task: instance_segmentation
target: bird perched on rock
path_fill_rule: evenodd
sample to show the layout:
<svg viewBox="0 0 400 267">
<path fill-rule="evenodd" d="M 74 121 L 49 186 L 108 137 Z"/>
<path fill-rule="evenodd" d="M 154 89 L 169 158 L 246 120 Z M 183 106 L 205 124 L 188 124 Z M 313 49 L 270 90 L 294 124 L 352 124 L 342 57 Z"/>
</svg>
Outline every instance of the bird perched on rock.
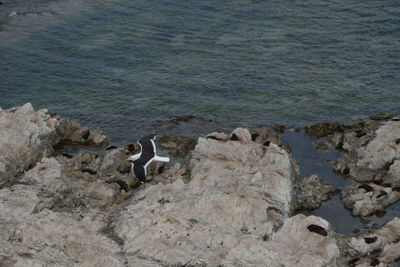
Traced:
<svg viewBox="0 0 400 267">
<path fill-rule="evenodd" d="M 155 144 L 156 134 L 152 134 L 141 138 L 137 141 L 141 149 L 140 153 L 131 156 L 127 159 L 131 162 L 131 172 L 134 173 L 138 180 L 142 183 L 146 182 L 147 171 L 147 167 L 150 163 L 154 161 L 169 162 L 170 159 L 167 157 L 161 157 L 156 155 L 156 146 Z"/>
</svg>

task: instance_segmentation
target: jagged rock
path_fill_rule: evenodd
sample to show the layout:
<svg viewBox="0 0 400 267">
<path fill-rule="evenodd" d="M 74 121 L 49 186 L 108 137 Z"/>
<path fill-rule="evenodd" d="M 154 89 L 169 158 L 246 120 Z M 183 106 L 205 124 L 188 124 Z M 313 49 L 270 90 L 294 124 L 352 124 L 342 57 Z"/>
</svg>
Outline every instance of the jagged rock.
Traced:
<svg viewBox="0 0 400 267">
<path fill-rule="evenodd" d="M 296 209 L 298 210 L 311 209 L 315 209 L 319 207 L 321 203 L 329 199 L 332 193 L 338 190 L 333 186 L 329 184 L 322 181 L 318 175 L 312 175 L 305 178 L 300 181 L 298 185 L 300 191 L 296 198 Z"/>
<path fill-rule="evenodd" d="M 51 146 L 47 140 L 55 137 L 55 128 L 57 124 L 57 119 L 53 118 L 43 110 L 34 111 L 31 104 L 27 103 L 21 107 L 0 111 L 0 171 L 12 175 L 16 175 L 21 173 L 35 163 L 37 159 L 50 153 Z"/>
<path fill-rule="evenodd" d="M 319 138 L 324 137 L 338 131 L 343 131 L 342 126 L 336 123 L 333 123 L 324 122 L 320 123 L 317 123 L 309 126 L 305 128 L 305 130 L 306 134 L 313 138 Z"/>
<path fill-rule="evenodd" d="M 386 183 L 386 178 L 390 183 L 393 179 L 393 176 L 387 175 L 390 168 L 400 156 L 400 145 L 396 144 L 396 140 L 399 138 L 400 128 L 400 121 L 389 121 L 384 123 L 372 134 L 368 134 L 371 138 L 367 137 L 368 141 L 358 145 L 349 149 L 349 154 L 337 160 L 335 167 L 337 171 L 360 182 L 378 181 Z M 392 173 L 395 172 L 397 164 L 393 168 Z"/>
<path fill-rule="evenodd" d="M 390 187 L 386 187 L 380 186 L 372 183 L 370 184 L 362 184 L 364 185 L 357 184 L 344 188 L 341 192 L 341 198 L 346 208 L 352 211 L 353 216 L 365 216 L 370 215 L 377 211 L 383 211 L 385 207 L 389 206 L 389 205 L 394 203 L 400 199 L 400 192 L 392 190 Z"/>
<path fill-rule="evenodd" d="M 29 217 L 23 218 L 17 215 L 14 220 L 10 220 L 7 213 L 4 213 L 4 209 L 0 207 L 0 218 L 2 222 L 0 230 L 0 265 L 5 267 L 12 266 L 123 266 L 124 259 L 120 254 L 120 249 L 117 243 L 99 232 L 105 227 L 105 223 L 95 214 L 88 214 L 83 217 L 77 217 L 64 213 L 57 213 L 46 209 L 39 213 L 33 214 L 31 212 Z M 0 200 L 2 194 L 4 189 L 0 191 Z M 14 208 L 18 209 L 20 208 L 17 204 Z M 23 206 L 24 212 L 29 212 Z M 1 201 L 0 206 L 4 206 Z M 6 205 L 10 208 L 10 203 Z"/>
<path fill-rule="evenodd" d="M 395 160 L 391 166 L 390 166 L 386 176 L 385 177 L 385 183 L 391 184 L 390 185 L 394 188 L 400 188 L 400 160 Z"/>
<path fill-rule="evenodd" d="M 270 128 L 264 127 L 257 127 L 255 128 L 249 128 L 252 140 L 255 142 L 262 144 L 270 143 L 271 142 L 276 144 L 279 145 L 281 144 L 281 139 L 279 133 L 275 130 Z"/>
<path fill-rule="evenodd" d="M 237 129 L 230 136 L 236 135 L 237 140 L 227 139 L 223 141 L 207 138 L 199 138 L 191 160 L 191 174 L 190 181 L 186 181 L 181 172 L 176 173 L 182 176 L 171 183 L 146 184 L 144 188 L 136 193 L 113 224 L 116 233 L 123 242 L 129 266 L 141 260 L 151 261 L 163 265 L 205 264 L 212 265 L 219 263 L 224 256 L 244 238 L 251 238 L 255 240 L 270 236 L 274 228 L 280 225 L 284 219 L 290 215 L 293 210 L 293 184 L 298 174 L 297 166 L 286 152 L 273 143 L 268 148 L 252 141 L 250 133 L 245 129 Z"/>
<path fill-rule="evenodd" d="M 5 185 L 10 185 L 13 177 L 21 174 L 26 170 L 33 166 L 40 158 L 50 155 L 53 151 L 54 146 L 60 143 L 101 144 L 106 143 L 106 137 L 98 130 L 90 131 L 82 127 L 77 123 L 57 116 L 52 117 L 45 109 L 35 111 L 30 103 L 28 103 L 20 107 L 0 111 L 0 188 Z"/>
<path fill-rule="evenodd" d="M 341 149 L 343 148 L 344 134 L 341 132 L 333 132 L 333 133 L 327 136 L 325 136 L 325 139 L 332 145 L 337 149 Z"/>
<path fill-rule="evenodd" d="M 188 137 L 173 137 L 163 136 L 156 139 L 161 149 L 168 150 L 169 152 L 173 157 L 184 158 L 193 150 L 197 143 L 195 139 Z"/>
<path fill-rule="evenodd" d="M 24 174 L 19 183 L 34 185 L 38 195 L 41 199 L 41 205 L 35 208 L 40 210 L 46 208 L 57 210 L 65 208 L 70 209 L 77 207 L 102 207 L 112 204 L 116 198 L 120 187 L 109 185 L 103 181 L 94 181 L 90 174 L 79 171 L 69 170 L 64 170 L 64 167 L 54 158 L 43 158 L 35 167 Z"/>
<path fill-rule="evenodd" d="M 238 245 L 231 249 L 226 257 L 222 262 L 228 266 L 328 266 L 337 266 L 337 260 L 340 255 L 339 248 L 333 235 L 334 232 L 328 222 L 319 217 L 311 216 L 298 215 L 293 217 L 285 219 L 284 223 L 281 229 L 272 235 L 270 239 L 266 241 L 248 238 L 244 238 Z M 310 225 L 323 229 L 324 234 L 310 231 Z"/>
<path fill-rule="evenodd" d="M 349 245 L 348 252 L 354 257 L 364 257 L 363 260 L 358 261 L 356 266 L 360 266 L 365 262 L 372 264 L 372 262 L 384 264 L 378 266 L 386 266 L 386 264 L 392 263 L 396 261 L 400 258 L 400 219 L 396 217 L 389 222 L 381 228 L 369 234 L 351 238 Z M 365 259 L 371 252 L 378 252 L 374 259 Z"/>
<path fill-rule="evenodd" d="M 400 135 L 400 121 L 391 121 L 386 123 L 376 131 L 376 137 L 365 147 L 361 147 L 358 152 L 359 159 L 357 163 L 357 167 L 363 167 L 375 171 L 379 170 L 392 163 L 394 159 L 400 158 L 400 147 L 396 142 Z"/>
<path fill-rule="evenodd" d="M 396 115 L 395 114 L 389 113 L 380 113 L 382 114 L 372 115 L 369 117 L 371 120 L 387 120 L 392 118 Z"/>
</svg>

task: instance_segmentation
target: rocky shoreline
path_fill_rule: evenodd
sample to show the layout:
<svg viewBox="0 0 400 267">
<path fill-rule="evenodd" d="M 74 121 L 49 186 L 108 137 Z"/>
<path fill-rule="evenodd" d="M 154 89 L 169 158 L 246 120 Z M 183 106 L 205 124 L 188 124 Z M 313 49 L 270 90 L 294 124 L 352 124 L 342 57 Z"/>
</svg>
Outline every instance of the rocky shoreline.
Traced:
<svg viewBox="0 0 400 267">
<path fill-rule="evenodd" d="M 330 223 L 321 217 L 303 215 L 302 211 L 316 209 L 338 191 L 344 205 L 355 216 L 365 216 L 381 212 L 400 199 L 400 117 L 390 114 L 375 116 L 346 125 L 334 123 L 317 123 L 304 129 L 309 136 L 318 140 L 318 149 L 332 146 L 347 153 L 335 161 L 335 171 L 354 182 L 349 186 L 338 188 L 326 183 L 318 174 L 303 178 L 289 145 L 282 144 L 279 130 L 265 127 L 253 128 L 237 128 L 231 133 L 211 133 L 196 140 L 188 137 L 160 137 L 157 141 L 161 149 L 175 158 L 172 164 L 154 163 L 150 166 L 149 184 L 140 185 L 130 174 L 129 164 L 125 159 L 139 149 L 134 143 L 123 147 L 109 146 L 107 137 L 98 129 L 90 130 L 75 122 L 44 110 L 36 110 L 28 103 L 20 107 L 0 111 L 0 266 L 395 266 L 400 260 L 400 219 L 396 217 L 379 229 L 351 237 L 337 233 Z M 81 146 L 77 153 L 70 153 L 63 149 L 68 146 Z"/>
</svg>

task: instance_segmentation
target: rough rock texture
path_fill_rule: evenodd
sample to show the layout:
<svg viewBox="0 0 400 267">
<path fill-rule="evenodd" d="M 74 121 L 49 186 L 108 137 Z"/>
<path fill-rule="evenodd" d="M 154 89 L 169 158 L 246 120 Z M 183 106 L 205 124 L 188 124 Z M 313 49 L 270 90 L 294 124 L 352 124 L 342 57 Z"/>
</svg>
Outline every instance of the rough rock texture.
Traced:
<svg viewBox="0 0 400 267">
<path fill-rule="evenodd" d="M 236 138 L 223 141 L 207 138 L 199 138 L 191 162 L 191 178 L 186 184 L 182 178 L 166 184 L 147 185 L 135 194 L 113 225 L 114 231 L 123 242 L 123 247 L 128 263 L 132 265 L 144 260 L 163 265 L 190 265 L 203 264 L 216 265 L 236 246 L 244 239 L 250 239 L 256 243 L 271 236 L 274 228 L 279 226 L 293 211 L 293 184 L 298 174 L 297 167 L 286 152 L 274 144 L 266 147 L 252 141 L 250 133 L 246 129 L 238 128 L 231 134 Z"/>
<path fill-rule="evenodd" d="M 3 182 L 0 186 L 0 266 L 274 266 L 385 266 L 400 259 L 400 221 L 396 218 L 379 230 L 352 238 L 336 234 L 327 221 L 316 216 L 293 215 L 294 210 L 299 208 L 317 208 L 335 188 L 325 184 L 316 175 L 298 181 L 299 171 L 296 163 L 280 144 L 278 132 L 267 128 L 238 128 L 230 134 L 214 133 L 198 140 L 168 139 L 163 144 L 174 153 L 184 151 L 187 162 L 154 163 L 149 168 L 149 182 L 143 185 L 139 184 L 130 173 L 130 164 L 124 160 L 138 150 L 133 144 L 123 147 L 112 146 L 105 148 L 73 150 L 53 152 L 58 144 L 102 144 L 106 139 L 99 130 L 90 131 L 64 118 L 41 111 L 34 111 L 29 104 L 22 107 L 0 111 L 0 149 L 5 152 L 0 157 Z M 344 189 L 342 195 L 344 202 L 361 215 L 371 213 L 398 199 L 399 192 L 392 189 L 399 184 L 399 162 L 397 146 L 400 142 L 396 117 L 383 116 L 354 126 L 341 126 L 327 125 L 328 130 L 319 129 L 315 136 L 335 140 L 337 147 L 345 148 L 349 153 L 346 164 L 353 159 L 356 170 L 375 172 L 374 183 L 358 185 Z M 25 166 L 17 164 L 18 160 L 32 162 Z M 13 142 L 11 137 L 14 131 L 18 142 Z M 20 147 L 21 142 L 30 148 Z M 19 170 L 10 170 L 18 165 Z M 348 176 L 353 174 L 349 168 Z"/>
<path fill-rule="evenodd" d="M 385 122 L 368 138 L 361 144 L 353 145 L 348 149 L 349 153 L 346 156 L 338 160 L 335 167 L 337 171 L 360 182 L 367 182 L 374 181 L 398 185 L 400 178 L 396 176 L 399 171 L 399 165 L 397 161 L 400 159 L 400 121 L 394 120 Z"/>
<path fill-rule="evenodd" d="M 173 157 L 184 158 L 195 148 L 197 141 L 189 137 L 173 137 L 163 136 L 157 139 L 158 143 L 162 149 L 169 150 L 169 154 L 173 156 Z"/>
<path fill-rule="evenodd" d="M 363 258 L 355 262 L 355 266 L 364 266 L 362 265 L 368 263 L 373 266 L 375 264 L 381 266 L 387 266 L 386 264 L 395 262 L 400 260 L 400 219 L 396 217 L 380 229 L 370 234 L 352 238 L 349 243 L 349 254 L 354 258 Z M 366 257 L 374 252 L 378 252 L 372 257 Z"/>
<path fill-rule="evenodd" d="M 256 127 L 254 128 L 249 128 L 248 130 L 250 131 L 251 137 L 253 141 L 261 144 L 266 145 L 271 142 L 276 144 L 279 145 L 281 144 L 281 138 L 279 134 L 276 130 L 270 128 L 264 127 Z"/>
<path fill-rule="evenodd" d="M 335 187 L 329 184 L 322 181 L 318 175 L 312 175 L 302 179 L 298 184 L 299 192 L 296 196 L 296 210 L 315 209 L 319 207 L 321 203 L 329 199 L 332 194 L 338 190 Z"/>
<path fill-rule="evenodd" d="M 370 215 L 378 211 L 384 211 L 384 208 L 394 203 L 400 199 L 400 192 L 392 190 L 392 188 L 388 187 L 384 187 L 372 183 L 368 184 L 355 184 L 351 186 L 344 188 L 341 192 L 341 198 L 346 208 L 352 211 L 353 216 L 365 216 Z"/>
<path fill-rule="evenodd" d="M 305 128 L 306 134 L 313 138 L 324 138 L 332 144 L 335 148 L 342 149 L 348 152 L 353 150 L 367 143 L 373 136 L 375 131 L 382 123 L 381 121 L 367 120 L 362 120 L 350 125 L 351 124 L 325 123 L 317 123 Z"/>
<path fill-rule="evenodd" d="M 55 146 L 61 143 L 68 143 L 100 145 L 107 142 L 106 137 L 98 130 L 90 131 L 86 128 L 81 127 L 80 125 L 67 119 L 56 116 L 52 116 L 44 109 L 35 111 L 30 103 L 28 103 L 20 107 L 0 111 L 0 188 L 10 183 L 14 176 L 19 175 L 36 163 L 40 158 L 52 154 Z"/>
<path fill-rule="evenodd" d="M 337 266 L 337 260 L 340 255 L 339 248 L 334 237 L 334 232 L 331 228 L 328 222 L 319 217 L 311 216 L 298 215 L 291 218 L 286 218 L 281 229 L 272 235 L 268 241 L 250 239 L 250 237 L 245 238 L 236 246 L 232 249 L 223 261 L 228 266 Z"/>
<path fill-rule="evenodd" d="M 0 190 L 0 265 L 5 267 L 12 266 L 123 266 L 124 258 L 119 254 L 120 250 L 117 243 L 104 235 L 98 234 L 105 226 L 103 219 L 96 214 L 88 213 L 84 216 L 75 216 L 71 214 L 56 212 L 46 209 L 38 213 L 34 213 L 34 208 L 37 203 L 34 193 L 25 186 L 18 185 L 12 188 Z M 15 192 L 19 195 L 19 199 L 15 197 Z"/>
<path fill-rule="evenodd" d="M 119 186 L 113 184 L 109 184 L 99 179 L 93 179 L 91 174 L 79 171 L 65 171 L 60 163 L 54 158 L 43 158 L 35 167 L 24 174 L 20 182 L 25 184 L 34 185 L 38 195 L 42 201 L 34 208 L 36 212 L 45 208 L 57 210 L 81 206 L 90 208 L 97 207 L 103 207 L 114 202 L 119 191 Z"/>
</svg>

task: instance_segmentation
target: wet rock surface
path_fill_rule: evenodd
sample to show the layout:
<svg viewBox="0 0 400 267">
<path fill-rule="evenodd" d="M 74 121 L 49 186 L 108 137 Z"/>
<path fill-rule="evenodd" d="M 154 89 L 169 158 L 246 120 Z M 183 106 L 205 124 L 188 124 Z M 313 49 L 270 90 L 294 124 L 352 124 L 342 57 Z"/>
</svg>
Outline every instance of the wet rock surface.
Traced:
<svg viewBox="0 0 400 267">
<path fill-rule="evenodd" d="M 332 194 L 338 191 L 338 189 L 331 185 L 325 182 L 321 181 L 321 178 L 317 175 L 313 175 L 308 177 L 301 179 L 298 184 L 299 192 L 296 196 L 296 210 L 309 210 L 318 208 L 321 204 L 323 202 L 329 199 Z"/>
<path fill-rule="evenodd" d="M 178 161 L 167 163 L 152 163 L 148 169 L 148 183 L 141 185 L 132 175 L 126 157 L 139 151 L 138 145 L 130 144 L 124 147 L 110 146 L 94 149 L 90 146 L 107 144 L 107 138 L 98 130 L 90 130 L 61 116 L 48 114 L 46 110 L 34 111 L 30 103 L 21 107 L 0 111 L 0 173 L 0 266 L 264 266 L 360 266 L 364 265 L 383 266 L 399 260 L 399 225 L 397 217 L 380 229 L 350 237 L 336 234 L 329 222 L 317 216 L 294 215 L 294 211 L 317 208 L 337 190 L 315 174 L 299 180 L 299 168 L 288 146 L 283 145 L 278 131 L 268 128 L 238 128 L 230 133 L 211 133 L 197 140 L 184 137 L 164 137 L 157 141 L 160 149 L 165 148 Z M 317 135 L 327 139 L 339 135 L 343 146 L 353 138 L 366 139 L 348 147 L 348 157 L 353 151 L 357 157 L 353 159 L 357 168 L 379 173 L 383 163 L 386 171 L 379 176 L 380 185 L 373 183 L 356 184 L 342 189 L 341 196 L 345 205 L 357 215 L 371 214 L 398 200 L 399 163 L 397 147 L 392 147 L 397 125 L 393 115 L 388 122 L 387 116 L 367 123 L 343 127 L 328 124 L 328 131 L 316 126 Z M 65 145 L 80 145 L 80 150 L 66 149 Z M 358 133 L 359 127 L 375 129 Z M 349 169 L 348 177 L 354 177 Z"/>
<path fill-rule="evenodd" d="M 354 259 L 359 259 L 354 262 L 354 266 L 363 266 L 363 264 L 371 266 L 388 266 L 387 264 L 396 262 L 400 260 L 400 218 L 395 218 L 379 229 L 369 234 L 351 238 L 348 244 L 347 253 Z"/>
</svg>

